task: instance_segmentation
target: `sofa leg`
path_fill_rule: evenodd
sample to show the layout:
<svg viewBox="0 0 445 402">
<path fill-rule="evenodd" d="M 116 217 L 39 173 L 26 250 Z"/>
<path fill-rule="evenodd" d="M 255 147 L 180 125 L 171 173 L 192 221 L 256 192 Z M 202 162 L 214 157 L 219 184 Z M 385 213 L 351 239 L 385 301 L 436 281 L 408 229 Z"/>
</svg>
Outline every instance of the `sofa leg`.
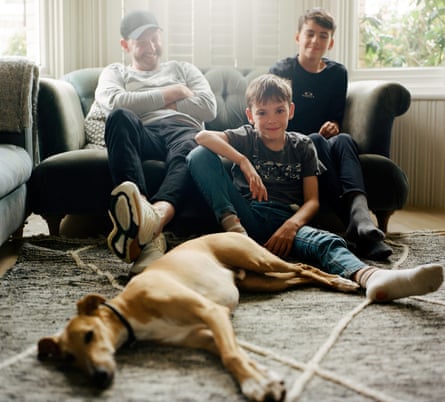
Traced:
<svg viewBox="0 0 445 402">
<path fill-rule="evenodd" d="M 378 226 L 382 231 L 386 233 L 388 228 L 388 225 L 390 217 L 394 212 L 395 211 L 377 211 L 379 212 L 375 212 L 376 218 L 377 218 Z"/>
<path fill-rule="evenodd" d="M 60 234 L 60 225 L 63 218 L 63 215 L 42 215 L 43 218 L 47 223 L 50 235 L 57 236 Z"/>
</svg>

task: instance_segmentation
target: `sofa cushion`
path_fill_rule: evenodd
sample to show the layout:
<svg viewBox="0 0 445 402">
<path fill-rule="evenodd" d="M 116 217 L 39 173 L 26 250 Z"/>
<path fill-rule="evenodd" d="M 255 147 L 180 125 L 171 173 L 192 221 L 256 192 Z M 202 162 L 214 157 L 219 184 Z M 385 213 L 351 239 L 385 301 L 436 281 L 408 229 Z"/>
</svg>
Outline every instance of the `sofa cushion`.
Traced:
<svg viewBox="0 0 445 402">
<path fill-rule="evenodd" d="M 85 119 L 84 126 L 87 144 L 88 145 L 90 144 L 102 147 L 106 146 L 104 137 L 105 129 L 106 116 L 104 112 L 100 106 L 97 102 L 93 102 L 93 103 Z"/>
<path fill-rule="evenodd" d="M 206 128 L 213 130 L 218 130 L 236 127 L 246 123 L 247 121 L 244 111 L 246 106 L 244 99 L 244 95 L 247 87 L 247 83 L 245 78 L 238 70 L 223 68 L 216 68 L 210 70 L 204 74 L 209 83 L 217 101 L 217 108 L 218 112 L 217 116 L 213 121 L 206 123 Z"/>
<path fill-rule="evenodd" d="M 32 169 L 32 161 L 30 156 L 26 151 L 26 150 L 18 146 L 10 144 L 0 144 L 0 198 L 1 198 L 10 193 L 18 187 L 27 182 L 31 175 Z"/>
</svg>

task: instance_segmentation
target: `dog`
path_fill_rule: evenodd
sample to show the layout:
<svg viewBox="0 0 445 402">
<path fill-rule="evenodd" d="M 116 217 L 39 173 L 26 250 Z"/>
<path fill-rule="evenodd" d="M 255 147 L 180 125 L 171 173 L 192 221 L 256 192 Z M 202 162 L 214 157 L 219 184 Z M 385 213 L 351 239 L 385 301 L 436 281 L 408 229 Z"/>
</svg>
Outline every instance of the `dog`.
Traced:
<svg viewBox="0 0 445 402">
<path fill-rule="evenodd" d="M 356 291 L 359 287 L 356 283 L 336 275 L 328 274 L 312 266 L 284 261 L 248 237 L 238 233 L 227 232 L 206 235 L 187 241 L 172 249 L 131 279 L 121 293 L 109 301 L 97 294 L 89 294 L 77 302 L 78 315 L 71 319 L 60 335 L 41 338 L 38 343 L 38 358 L 43 359 L 52 358 L 67 361 L 84 371 L 92 380 L 94 385 L 104 389 L 110 386 L 113 380 L 116 367 L 114 356 L 116 350 L 125 344 L 138 340 L 149 340 L 161 344 L 203 349 L 219 355 L 223 364 L 237 381 L 243 394 L 251 401 L 283 401 L 285 396 L 284 381 L 251 359 L 237 342 L 230 318 L 230 314 L 239 302 L 239 291 L 262 292 L 276 292 L 300 285 L 314 284 L 346 292 Z"/>
</svg>

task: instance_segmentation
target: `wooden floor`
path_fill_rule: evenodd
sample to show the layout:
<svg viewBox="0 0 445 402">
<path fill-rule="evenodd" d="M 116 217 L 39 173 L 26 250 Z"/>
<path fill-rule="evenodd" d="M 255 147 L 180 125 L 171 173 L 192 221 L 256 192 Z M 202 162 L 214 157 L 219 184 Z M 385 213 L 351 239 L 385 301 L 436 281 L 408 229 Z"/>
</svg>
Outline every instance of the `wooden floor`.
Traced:
<svg viewBox="0 0 445 402">
<path fill-rule="evenodd" d="M 404 209 L 396 212 L 391 218 L 389 222 L 388 233 L 400 232 L 403 233 L 421 230 L 445 230 L 445 209 L 423 209 L 408 207 Z M 15 263 L 17 256 L 17 242 L 8 242 L 0 248 L 0 277 Z M 24 228 L 23 236 L 28 237 L 40 234 L 49 234 L 48 228 L 45 222 L 40 216 L 33 215 L 27 219 L 27 223 Z M 85 237 L 91 235 L 91 230 L 85 231 L 84 221 L 79 227 L 77 232 L 73 230 L 77 237 L 82 237 L 82 233 L 85 233 Z"/>
<path fill-rule="evenodd" d="M 394 232 L 402 232 L 402 233 L 420 230 L 445 230 L 445 209 L 423 209 L 411 207 L 406 207 L 405 209 L 398 211 L 390 218 L 388 230 L 389 233 Z"/>
<path fill-rule="evenodd" d="M 407 207 L 402 210 L 396 211 L 391 217 L 389 223 L 388 232 L 410 232 L 420 230 L 445 230 L 445 209 L 427 209 L 421 208 Z M 28 218 L 28 222 L 24 229 L 24 236 L 26 237 L 38 234 L 48 234 L 48 228 L 45 222 L 40 216 L 33 215 Z M 92 233 L 90 229 L 89 231 L 85 222 L 78 223 L 77 232 L 81 234 L 84 232 L 88 235 Z M 76 228 L 71 228 L 72 233 L 76 233 Z"/>
</svg>

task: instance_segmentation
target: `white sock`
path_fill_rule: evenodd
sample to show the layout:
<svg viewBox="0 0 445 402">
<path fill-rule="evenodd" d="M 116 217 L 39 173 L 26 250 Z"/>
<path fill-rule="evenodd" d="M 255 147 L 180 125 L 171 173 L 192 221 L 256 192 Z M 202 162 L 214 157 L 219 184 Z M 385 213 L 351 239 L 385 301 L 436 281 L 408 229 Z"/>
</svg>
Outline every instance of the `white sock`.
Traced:
<svg viewBox="0 0 445 402">
<path fill-rule="evenodd" d="M 443 266 L 439 264 L 429 264 L 425 265 L 421 265 L 415 268 L 403 270 L 394 270 L 376 269 L 368 278 L 365 285 L 367 297 L 373 301 L 384 302 L 405 297 L 425 294 L 436 291 L 441 285 L 443 281 Z"/>
<path fill-rule="evenodd" d="M 237 215 L 233 214 L 228 214 L 221 219 L 221 225 L 226 232 L 237 232 L 243 234 L 247 236 L 247 233 L 245 229 L 241 224 L 239 219 Z"/>
</svg>

